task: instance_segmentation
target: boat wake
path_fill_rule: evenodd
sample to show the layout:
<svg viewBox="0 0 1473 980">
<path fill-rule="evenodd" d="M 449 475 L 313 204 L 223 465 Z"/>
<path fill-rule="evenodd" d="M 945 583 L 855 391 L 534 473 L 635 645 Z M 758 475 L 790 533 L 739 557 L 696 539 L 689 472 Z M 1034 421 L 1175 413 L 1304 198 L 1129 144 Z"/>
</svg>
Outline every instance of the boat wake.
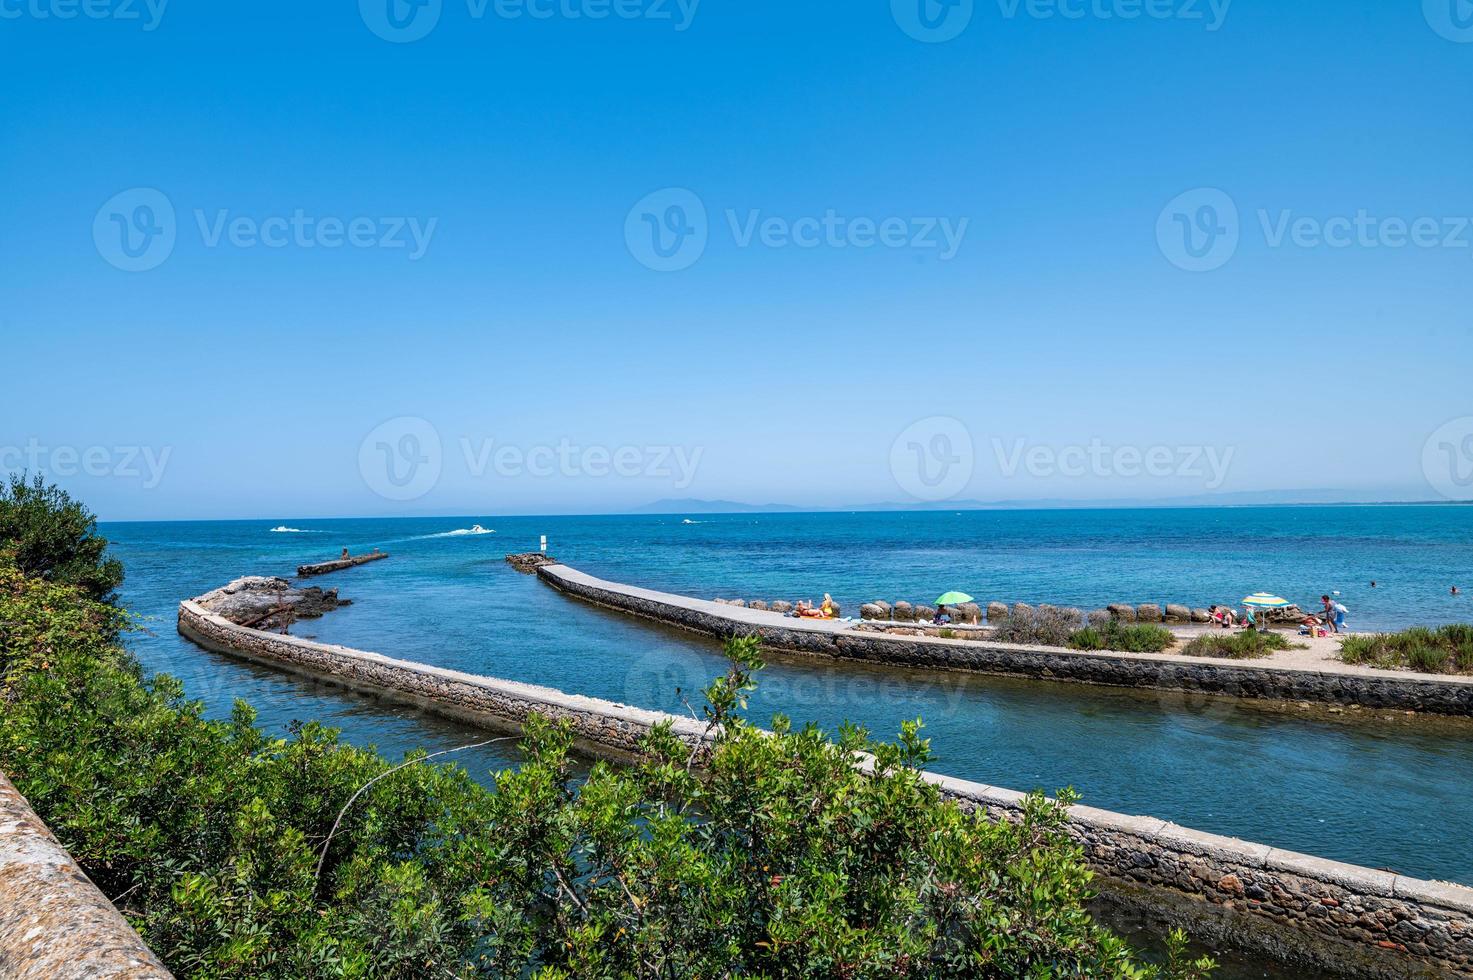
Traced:
<svg viewBox="0 0 1473 980">
<path fill-rule="evenodd" d="M 305 534 L 314 533 L 325 533 L 319 530 L 303 529 L 294 528 L 283 525 L 269 529 L 271 533 L 301 533 Z"/>
<path fill-rule="evenodd" d="M 496 533 L 494 529 L 488 529 L 477 524 L 467 529 L 459 529 L 420 536 L 416 539 L 431 539 L 453 537 L 485 535 Z"/>
</svg>

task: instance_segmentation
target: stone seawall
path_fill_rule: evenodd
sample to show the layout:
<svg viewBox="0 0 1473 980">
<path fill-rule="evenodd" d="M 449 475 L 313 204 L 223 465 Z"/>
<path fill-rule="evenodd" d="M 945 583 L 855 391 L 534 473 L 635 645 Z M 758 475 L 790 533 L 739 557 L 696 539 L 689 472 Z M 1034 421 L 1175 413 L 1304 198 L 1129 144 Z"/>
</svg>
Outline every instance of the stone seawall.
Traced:
<svg viewBox="0 0 1473 980">
<path fill-rule="evenodd" d="M 1359 977 L 1412 978 L 1473 974 L 1473 889 L 1413 879 L 1190 830 L 1159 820 L 1075 806 L 1069 824 L 1112 897 L 1158 910 L 1191 927 L 1198 935 L 1247 946 L 1290 963 L 1313 964 Z M 627 755 L 650 725 L 668 719 L 688 742 L 702 738 L 702 728 L 692 720 L 531 685 L 462 673 L 235 625 L 189 600 L 179 610 L 179 632 L 206 648 L 357 689 L 381 693 L 443 715 L 503 730 L 516 730 L 532 712 L 571 720 L 584 743 L 603 754 Z M 996 817 L 1017 814 L 1023 794 L 940 775 L 927 774 L 947 796 L 966 808 L 983 808 Z"/>
<path fill-rule="evenodd" d="M 1446 678 L 1333 664 L 1317 670 L 1294 669 L 1257 662 L 1158 654 L 1077 651 L 1061 648 L 1001 644 L 988 641 L 905 636 L 857 630 L 842 622 L 796 619 L 782 615 L 603 581 L 563 565 L 545 565 L 536 571 L 544 581 L 560 591 L 598 605 L 718 638 L 754 633 L 771 649 L 859 661 L 874 665 L 966 671 L 1135 688 L 1183 691 L 1275 701 L 1305 701 L 1473 717 L 1473 678 L 1452 676 Z"/>
<path fill-rule="evenodd" d="M 0 976 L 10 980 L 172 980 L 172 976 L 103 894 L 90 881 L 6 777 L 0 773 Z"/>
</svg>

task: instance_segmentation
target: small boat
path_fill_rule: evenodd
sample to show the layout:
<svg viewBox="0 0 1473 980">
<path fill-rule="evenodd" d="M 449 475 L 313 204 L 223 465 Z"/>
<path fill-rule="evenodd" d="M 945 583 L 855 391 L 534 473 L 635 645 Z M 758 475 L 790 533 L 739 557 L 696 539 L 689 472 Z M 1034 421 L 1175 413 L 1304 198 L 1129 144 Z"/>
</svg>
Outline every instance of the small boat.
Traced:
<svg viewBox="0 0 1473 980">
<path fill-rule="evenodd" d="M 470 530 L 470 533 L 477 534 L 494 533 L 483 527 L 479 524 L 474 524 Z"/>
</svg>

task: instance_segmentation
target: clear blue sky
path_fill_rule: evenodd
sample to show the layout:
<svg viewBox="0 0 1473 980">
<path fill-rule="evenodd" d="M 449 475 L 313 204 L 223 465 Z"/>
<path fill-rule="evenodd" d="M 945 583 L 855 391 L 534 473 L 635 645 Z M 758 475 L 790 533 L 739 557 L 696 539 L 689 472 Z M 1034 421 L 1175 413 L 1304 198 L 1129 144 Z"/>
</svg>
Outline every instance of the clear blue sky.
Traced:
<svg viewBox="0 0 1473 980">
<path fill-rule="evenodd" d="M 950 9 L 928 0 L 811 3 L 653 0 L 488 0 L 233 4 L 90 0 L 100 17 L 65 17 L 75 0 L 0 0 L 0 351 L 0 469 L 37 459 L 106 518 L 617 511 L 669 496 L 828 506 L 940 496 L 993 499 L 1153 497 L 1306 488 L 1432 499 L 1463 487 L 1426 472 L 1473 473 L 1473 179 L 1473 32 L 1467 0 L 1388 3 L 1172 0 L 981 1 Z M 706 211 L 704 251 L 686 269 L 655 271 L 639 230 L 668 219 L 669 187 L 688 190 Z M 172 250 L 147 271 L 127 271 L 120 235 L 161 230 L 156 189 L 174 212 Z M 384 483 L 386 460 L 429 459 L 422 429 L 399 418 L 425 419 L 442 443 L 432 480 Z M 965 458 L 958 487 L 917 484 L 902 461 L 915 452 Z M 1195 260 L 1172 235 L 1229 227 L 1221 209 L 1202 215 L 1202 188 L 1219 190 L 1238 211 L 1238 238 L 1194 239 Z M 524 452 L 568 446 L 573 463 L 485 456 L 486 440 Z M 397 237 L 407 248 L 327 246 L 360 217 L 364 242 Z M 924 245 L 931 222 L 964 232 L 954 253 Z M 899 248 L 872 243 L 864 222 L 900 221 Z M 830 213 L 842 224 L 811 247 L 773 245 L 809 233 Z M 656 457 L 668 445 L 696 460 L 692 479 Z M 1232 456 L 1218 479 L 1188 457 L 1207 450 Z M 606 476 L 595 448 L 641 454 Z M 1144 475 L 1131 459 L 1161 447 L 1174 456 Z M 391 41 L 390 12 L 423 38 Z M 276 238 L 299 211 L 313 230 Z M 1424 244 L 1393 243 L 1419 218 Z M 1362 211 L 1374 228 L 1339 237 Z"/>
</svg>

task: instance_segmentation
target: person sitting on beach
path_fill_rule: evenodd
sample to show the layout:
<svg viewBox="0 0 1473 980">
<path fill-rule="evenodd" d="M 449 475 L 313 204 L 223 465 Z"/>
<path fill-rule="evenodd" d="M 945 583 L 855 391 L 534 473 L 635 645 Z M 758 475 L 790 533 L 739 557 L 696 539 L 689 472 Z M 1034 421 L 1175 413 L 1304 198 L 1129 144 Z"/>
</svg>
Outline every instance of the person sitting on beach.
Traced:
<svg viewBox="0 0 1473 980">
<path fill-rule="evenodd" d="M 345 546 L 342 551 L 342 559 L 345 560 L 350 557 L 349 549 Z"/>
<path fill-rule="evenodd" d="M 1221 628 L 1227 629 L 1232 627 L 1235 623 L 1236 615 L 1232 609 L 1224 606 L 1213 605 L 1209 609 L 1209 613 L 1212 621 Z"/>
<path fill-rule="evenodd" d="M 937 609 L 933 619 L 933 624 L 938 626 L 950 624 L 951 618 L 947 611 L 947 607 L 941 604 Z"/>
<path fill-rule="evenodd" d="M 1328 635 L 1321 620 L 1317 617 L 1311 614 L 1307 614 L 1301 623 L 1299 631 L 1300 635 L 1307 635 L 1312 638 L 1323 637 Z"/>
<path fill-rule="evenodd" d="M 1256 629 L 1257 625 L 1256 612 L 1250 607 L 1245 607 L 1244 613 L 1240 625 L 1244 630 Z"/>
<path fill-rule="evenodd" d="M 835 614 L 835 609 L 833 601 L 829 594 L 825 593 L 822 600 L 820 608 L 821 614 L 823 618 L 834 618 Z"/>
<path fill-rule="evenodd" d="M 825 614 L 821 609 L 815 608 L 812 602 L 808 600 L 800 600 L 795 607 L 794 614 L 800 618 L 826 618 Z"/>
</svg>

